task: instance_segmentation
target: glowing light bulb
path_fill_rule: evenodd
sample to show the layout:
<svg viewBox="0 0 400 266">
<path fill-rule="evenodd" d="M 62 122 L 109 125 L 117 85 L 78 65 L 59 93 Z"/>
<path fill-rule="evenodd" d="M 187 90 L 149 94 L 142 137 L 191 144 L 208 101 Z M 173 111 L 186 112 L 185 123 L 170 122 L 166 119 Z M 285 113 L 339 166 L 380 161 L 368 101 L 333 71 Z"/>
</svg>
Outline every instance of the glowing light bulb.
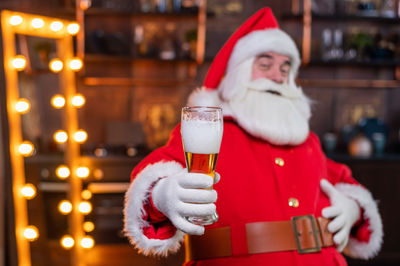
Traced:
<svg viewBox="0 0 400 266">
<path fill-rule="evenodd" d="M 42 28 L 44 26 L 44 22 L 43 19 L 39 18 L 34 18 L 31 23 L 32 27 L 36 29 Z"/>
<path fill-rule="evenodd" d="M 103 179 L 104 175 L 104 172 L 100 169 L 96 169 L 93 171 L 93 175 L 95 179 L 99 180 Z"/>
<path fill-rule="evenodd" d="M 76 58 L 72 59 L 69 63 L 69 66 L 71 70 L 75 71 L 79 71 L 82 68 L 83 64 L 82 60 L 78 58 Z"/>
<path fill-rule="evenodd" d="M 80 29 L 80 27 L 78 23 L 72 23 L 67 26 L 67 31 L 72 35 L 74 35 L 78 33 Z"/>
<path fill-rule="evenodd" d="M 84 130 L 80 130 L 76 132 L 75 132 L 73 137 L 76 142 L 81 143 L 85 142 L 87 139 L 87 134 Z"/>
<path fill-rule="evenodd" d="M 79 211 L 83 214 L 89 214 L 92 210 L 92 206 L 90 202 L 86 201 L 82 201 L 79 205 L 78 207 Z"/>
<path fill-rule="evenodd" d="M 32 143 L 28 141 L 25 141 L 21 143 L 18 148 L 19 153 L 25 157 L 29 157 L 29 156 L 33 155 L 34 151 L 35 151 L 34 147 Z"/>
<path fill-rule="evenodd" d="M 69 249 L 73 247 L 75 243 L 74 239 L 69 235 L 65 235 L 61 238 L 60 242 L 61 246 L 66 249 Z"/>
<path fill-rule="evenodd" d="M 26 58 L 22 55 L 16 55 L 12 61 L 12 66 L 13 66 L 15 70 L 20 71 L 24 70 L 26 67 L 27 63 Z"/>
<path fill-rule="evenodd" d="M 93 238 L 89 236 L 86 236 L 82 238 L 81 243 L 80 243 L 83 248 L 88 249 L 92 248 L 94 245 L 94 240 Z"/>
<path fill-rule="evenodd" d="M 92 198 L 92 192 L 90 190 L 86 189 L 81 192 L 81 197 L 86 200 L 88 200 Z"/>
<path fill-rule="evenodd" d="M 57 177 L 59 177 L 61 179 L 65 179 L 69 177 L 70 175 L 70 171 L 68 167 L 64 165 L 59 165 L 61 166 L 57 167 L 56 172 Z"/>
<path fill-rule="evenodd" d="M 83 228 L 85 232 L 91 232 L 93 231 L 95 227 L 94 223 L 90 221 L 86 221 L 85 223 L 84 221 Z"/>
<path fill-rule="evenodd" d="M 29 241 L 33 241 L 35 240 L 39 237 L 39 233 L 37 227 L 30 225 L 25 228 L 23 234 L 25 238 Z"/>
<path fill-rule="evenodd" d="M 78 167 L 76 170 L 76 175 L 80 178 L 85 178 L 89 176 L 90 171 L 88 167 Z"/>
<path fill-rule="evenodd" d="M 51 60 L 49 63 L 49 67 L 52 71 L 56 73 L 61 71 L 63 68 L 63 62 L 59 59 L 56 58 L 56 59 Z"/>
<path fill-rule="evenodd" d="M 55 132 L 53 136 L 54 140 L 59 143 L 64 143 L 68 140 L 68 136 L 66 132 L 62 130 L 59 130 Z"/>
<path fill-rule="evenodd" d="M 83 106 L 84 105 L 86 101 L 85 97 L 81 94 L 75 94 L 77 95 L 73 96 L 72 101 L 71 101 L 73 106 L 78 108 Z"/>
<path fill-rule="evenodd" d="M 58 207 L 59 211 L 63 214 L 67 214 L 71 212 L 72 210 L 72 205 L 70 201 L 66 200 L 62 200 L 59 204 Z"/>
<path fill-rule="evenodd" d="M 91 0 L 81 0 L 80 3 L 80 7 L 82 10 L 86 10 L 91 6 L 92 2 Z"/>
<path fill-rule="evenodd" d="M 33 184 L 29 183 L 27 183 L 21 188 L 21 192 L 23 196 L 27 199 L 31 199 L 35 197 L 36 195 L 36 188 Z"/>
<path fill-rule="evenodd" d="M 25 114 L 25 113 L 29 112 L 31 106 L 28 100 L 23 98 L 22 98 L 20 99 L 19 99 L 15 106 L 16 111 L 21 114 Z"/>
<path fill-rule="evenodd" d="M 60 31 L 64 26 L 62 22 L 60 21 L 55 21 L 51 23 L 50 26 L 51 30 L 55 32 Z"/>
<path fill-rule="evenodd" d="M 23 22 L 23 18 L 20 16 L 18 15 L 14 15 L 10 17 L 9 23 L 13 26 L 15 26 L 19 25 Z"/>
<path fill-rule="evenodd" d="M 64 107 L 65 103 L 66 102 L 64 97 L 60 95 L 54 95 L 51 100 L 51 103 L 53 107 L 59 109 L 63 107 Z"/>
</svg>

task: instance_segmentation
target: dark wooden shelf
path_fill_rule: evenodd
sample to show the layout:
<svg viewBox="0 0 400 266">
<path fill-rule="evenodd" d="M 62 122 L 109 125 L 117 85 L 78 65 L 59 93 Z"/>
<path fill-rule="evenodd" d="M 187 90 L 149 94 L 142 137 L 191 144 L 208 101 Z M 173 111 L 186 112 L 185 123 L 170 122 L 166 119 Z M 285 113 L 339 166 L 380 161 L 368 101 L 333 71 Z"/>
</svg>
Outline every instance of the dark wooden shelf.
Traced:
<svg viewBox="0 0 400 266">
<path fill-rule="evenodd" d="M 192 82 L 192 79 L 186 79 L 182 80 L 176 79 L 168 79 L 146 78 L 142 78 L 120 77 L 83 77 L 82 79 L 84 86 L 148 86 L 169 87 L 188 84 L 188 83 Z"/>
<path fill-rule="evenodd" d="M 380 156 L 374 155 L 366 157 L 357 157 L 344 153 L 335 153 L 329 154 L 328 152 L 327 156 L 331 159 L 342 162 L 367 162 L 365 163 L 373 162 L 377 162 L 400 161 L 400 154 L 398 153 L 385 153 Z"/>
<path fill-rule="evenodd" d="M 97 157 L 92 155 L 82 155 L 79 160 L 84 161 L 93 161 L 101 163 L 114 163 L 118 162 L 125 163 L 137 163 L 143 159 L 145 155 L 146 155 L 151 152 L 149 151 L 148 151 L 144 154 L 142 154 L 131 157 L 125 156 L 114 155 L 101 157 Z M 32 164 L 37 163 L 59 163 L 65 161 L 65 157 L 61 154 L 55 154 L 51 154 L 37 155 L 29 157 L 24 158 L 25 162 L 28 163 Z"/>
<path fill-rule="evenodd" d="M 311 59 L 311 61 L 306 65 L 309 66 L 319 66 L 317 67 L 324 66 L 330 67 L 335 66 L 349 66 L 368 67 L 393 67 L 400 66 L 400 60 L 383 60 L 385 59 L 379 60 L 327 60 L 325 61 L 321 59 Z"/>
<path fill-rule="evenodd" d="M 178 20 L 183 19 L 187 20 L 188 19 L 197 19 L 198 13 L 197 11 L 168 12 L 163 13 L 159 12 L 151 12 L 147 13 L 143 12 L 127 11 L 118 10 L 102 8 L 89 8 L 85 13 L 86 16 L 122 16 L 141 19 L 174 19 Z"/>
<path fill-rule="evenodd" d="M 30 6 L 23 6 L 19 1 L 15 1 L 15 3 L 8 2 L 4 3 L 0 3 L 0 9 L 6 9 L 12 11 L 21 12 L 43 16 L 45 16 L 59 18 L 70 20 L 75 20 L 75 8 L 69 7 L 65 7 L 61 6 L 57 7 Z"/>
<path fill-rule="evenodd" d="M 137 155 L 132 157 L 116 155 L 106 156 L 102 157 L 98 157 L 91 155 L 84 155 L 79 158 L 82 162 L 86 161 L 90 161 L 102 164 L 113 163 L 130 163 L 133 165 L 138 163 L 142 160 L 144 159 L 145 155 L 146 155 L 151 152 L 146 152 L 146 154 Z"/>
<path fill-rule="evenodd" d="M 391 17 L 371 16 L 351 15 L 321 15 L 313 14 L 312 18 L 316 20 L 334 20 L 335 22 L 346 21 L 367 21 L 377 23 L 377 22 L 382 23 L 400 23 L 400 18 L 396 17 L 390 18 Z"/>
<path fill-rule="evenodd" d="M 96 54 L 85 54 L 84 60 L 88 63 L 99 62 L 127 62 L 148 63 L 173 64 L 180 64 L 184 63 L 189 64 L 197 64 L 195 60 L 191 59 L 179 59 L 165 60 L 157 58 L 156 58 L 134 57 L 129 55 L 116 55 Z"/>
<path fill-rule="evenodd" d="M 356 21 L 372 22 L 377 23 L 389 23 L 387 24 L 396 23 L 400 23 L 400 18 L 398 17 L 392 17 L 394 18 L 389 17 L 373 16 L 351 15 L 342 14 L 324 15 L 312 13 L 312 18 L 313 20 L 328 21 L 333 21 L 337 23 L 343 22 Z M 298 20 L 303 18 L 303 14 L 283 14 L 281 18 L 287 20 Z"/>
<path fill-rule="evenodd" d="M 282 13 L 280 18 L 283 20 L 301 20 L 303 18 L 303 14 L 299 13 L 299 14 L 286 13 Z"/>
<path fill-rule="evenodd" d="M 377 89 L 389 89 L 400 88 L 400 81 L 396 80 L 376 80 L 354 79 L 298 79 L 298 84 L 304 87 L 328 88 L 354 88 Z"/>
</svg>

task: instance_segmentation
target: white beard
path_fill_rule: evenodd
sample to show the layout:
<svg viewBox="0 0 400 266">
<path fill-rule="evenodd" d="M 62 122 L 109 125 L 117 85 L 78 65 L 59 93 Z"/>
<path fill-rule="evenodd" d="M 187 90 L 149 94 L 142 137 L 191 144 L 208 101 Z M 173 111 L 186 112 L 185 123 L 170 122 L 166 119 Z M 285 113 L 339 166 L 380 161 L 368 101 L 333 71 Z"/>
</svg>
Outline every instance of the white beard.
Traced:
<svg viewBox="0 0 400 266">
<path fill-rule="evenodd" d="M 243 88 L 245 92 L 244 95 L 238 95 L 238 97 L 234 97 L 226 103 L 237 122 L 247 131 L 254 136 L 267 140 L 273 144 L 278 145 L 298 145 L 305 141 L 309 133 L 309 120 L 311 113 L 309 101 L 304 95 L 300 88 L 289 87 L 287 84 L 281 85 L 266 79 L 259 79 L 247 84 L 247 89 Z M 267 92 L 267 90 L 271 90 L 282 94 L 278 95 Z"/>
<path fill-rule="evenodd" d="M 247 60 L 236 68 L 226 74 L 219 87 L 218 90 L 208 90 L 204 88 L 193 92 L 189 99 L 189 105 L 218 106 L 222 107 L 225 116 L 232 116 L 242 128 L 252 135 L 270 142 L 276 145 L 297 145 L 303 143 L 309 135 L 309 119 L 311 115 L 310 101 L 303 93 L 300 87 L 296 87 L 293 80 L 281 85 L 267 79 L 259 79 L 249 82 L 251 75 L 250 71 L 253 60 Z M 277 95 L 266 92 L 268 89 L 279 93 L 282 95 Z"/>
</svg>

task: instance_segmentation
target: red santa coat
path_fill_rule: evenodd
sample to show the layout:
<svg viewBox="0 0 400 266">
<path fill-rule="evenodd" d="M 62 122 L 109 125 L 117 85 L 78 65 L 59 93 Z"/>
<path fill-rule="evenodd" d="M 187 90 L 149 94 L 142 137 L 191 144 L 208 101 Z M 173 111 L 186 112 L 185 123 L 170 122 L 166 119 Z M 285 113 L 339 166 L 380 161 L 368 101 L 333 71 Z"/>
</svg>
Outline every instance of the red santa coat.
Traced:
<svg viewBox="0 0 400 266">
<path fill-rule="evenodd" d="M 323 248 L 321 252 L 301 255 L 296 251 L 275 252 L 251 255 L 243 254 L 245 239 L 241 238 L 239 233 L 247 223 L 266 221 L 276 221 L 289 220 L 294 216 L 313 214 L 316 217 L 321 216 L 321 210 L 330 205 L 329 198 L 320 190 L 320 179 L 327 179 L 343 193 L 356 200 L 363 210 L 363 219 L 353 231 L 346 251 L 349 256 L 367 259 L 375 255 L 380 248 L 382 239 L 382 226 L 377 207 L 369 192 L 354 180 L 349 169 L 344 165 L 336 163 L 326 158 L 322 150 L 317 136 L 311 133 L 303 144 L 296 146 L 276 146 L 248 134 L 231 119 L 224 119 L 224 133 L 217 163 L 216 170 L 221 176 L 220 182 L 214 186 L 218 194 L 216 205 L 219 216 L 218 222 L 205 228 L 230 226 L 232 234 L 239 236 L 232 240 L 233 257 L 200 260 L 194 265 L 347 265 L 344 259 L 333 247 Z M 157 211 L 149 200 L 149 193 L 158 179 L 175 173 L 185 167 L 185 163 L 179 125 L 172 133 L 169 142 L 163 147 L 156 150 L 137 166 L 132 173 L 133 182 L 126 195 L 125 212 L 125 232 L 133 244 L 146 254 L 158 254 L 165 255 L 169 252 L 175 252 L 183 239 L 184 233 L 176 229 L 163 214 Z M 297 199 L 299 203 L 297 207 L 290 206 L 288 200 L 292 198 Z"/>
</svg>

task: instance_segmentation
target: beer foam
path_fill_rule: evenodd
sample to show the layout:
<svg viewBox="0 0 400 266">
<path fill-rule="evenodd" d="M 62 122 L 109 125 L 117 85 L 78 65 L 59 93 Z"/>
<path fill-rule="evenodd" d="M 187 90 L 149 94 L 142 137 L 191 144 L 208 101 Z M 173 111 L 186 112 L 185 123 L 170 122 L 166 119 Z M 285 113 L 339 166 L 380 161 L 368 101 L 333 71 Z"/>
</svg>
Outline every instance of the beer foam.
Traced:
<svg viewBox="0 0 400 266">
<path fill-rule="evenodd" d="M 222 138 L 223 130 L 223 122 L 221 121 L 214 122 L 210 121 L 198 120 L 191 120 L 187 121 L 183 120 L 181 124 L 181 129 L 182 139 L 185 151 L 188 152 L 200 154 L 215 154 L 219 153 L 220 146 Z"/>
</svg>

